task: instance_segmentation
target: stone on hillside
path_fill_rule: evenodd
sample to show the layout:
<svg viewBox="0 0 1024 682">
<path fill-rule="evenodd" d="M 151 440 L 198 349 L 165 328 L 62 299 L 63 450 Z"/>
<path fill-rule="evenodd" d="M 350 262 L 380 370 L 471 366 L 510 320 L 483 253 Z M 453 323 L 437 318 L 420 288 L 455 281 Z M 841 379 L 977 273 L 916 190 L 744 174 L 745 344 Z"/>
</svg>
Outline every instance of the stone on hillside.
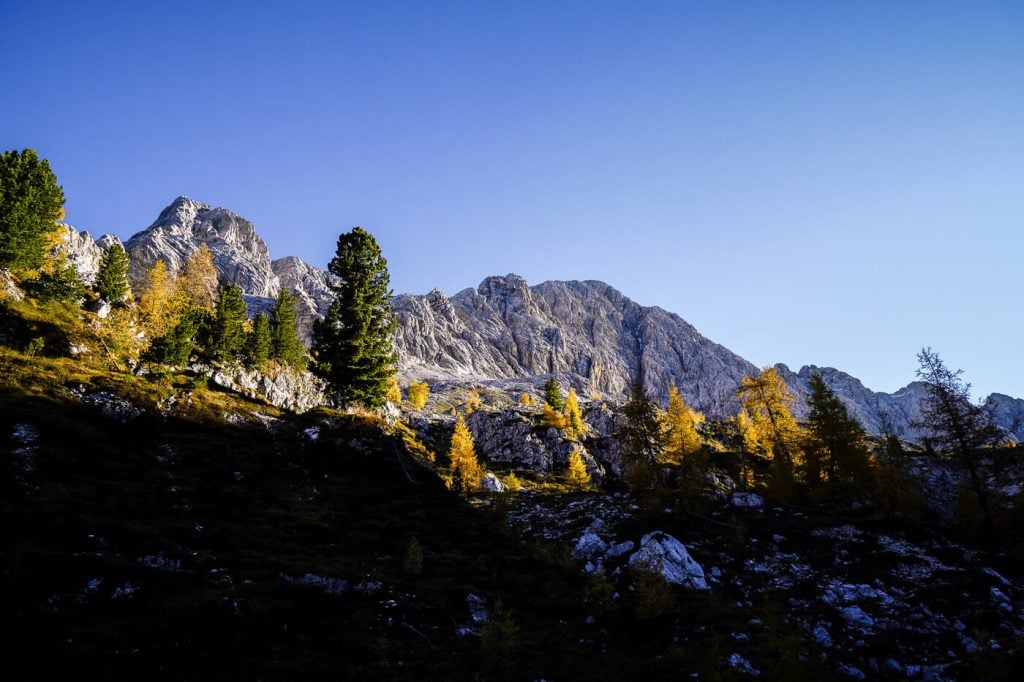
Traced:
<svg viewBox="0 0 1024 682">
<path fill-rule="evenodd" d="M 698 590 L 709 590 L 702 567 L 690 556 L 686 548 L 679 540 L 668 534 L 657 531 L 643 536 L 639 550 L 630 557 L 629 566 L 634 569 L 654 572 L 668 582 Z"/>
<path fill-rule="evenodd" d="M 761 496 L 754 493 L 744 492 L 736 492 L 738 493 L 733 493 L 731 501 L 733 506 L 747 508 L 762 508 L 764 505 L 764 500 Z"/>
<path fill-rule="evenodd" d="M 480 484 L 481 489 L 488 492 L 499 493 L 506 492 L 509 488 L 492 472 L 487 472 L 482 478 Z"/>
<path fill-rule="evenodd" d="M 586 531 L 578 540 L 571 553 L 574 559 L 581 561 L 596 561 L 602 559 L 608 548 L 607 544 L 598 535 L 591 531 Z"/>
<path fill-rule="evenodd" d="M 272 374 L 237 366 L 208 365 L 200 363 L 195 363 L 190 366 L 191 370 L 207 376 L 214 384 L 252 398 L 260 398 L 275 406 L 297 412 L 305 412 L 326 402 L 323 382 L 308 372 L 288 369 L 280 369 Z"/>
</svg>

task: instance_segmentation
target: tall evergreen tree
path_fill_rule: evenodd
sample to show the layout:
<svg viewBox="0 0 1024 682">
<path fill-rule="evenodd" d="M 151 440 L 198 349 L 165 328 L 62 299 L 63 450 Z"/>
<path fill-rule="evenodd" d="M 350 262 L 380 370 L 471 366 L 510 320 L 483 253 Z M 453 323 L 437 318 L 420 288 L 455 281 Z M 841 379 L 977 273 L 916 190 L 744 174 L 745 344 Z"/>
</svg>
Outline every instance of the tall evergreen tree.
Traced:
<svg viewBox="0 0 1024 682">
<path fill-rule="evenodd" d="M 543 386 L 544 397 L 546 404 L 556 411 L 561 411 L 564 406 L 564 401 L 562 397 L 561 388 L 559 383 L 555 377 L 551 377 Z"/>
<path fill-rule="evenodd" d="M 390 378 L 395 374 L 397 357 L 393 347 L 392 336 L 397 322 L 391 308 L 391 295 L 386 261 L 372 235 L 359 227 L 339 236 L 336 254 L 327 268 L 337 281 L 331 286 L 336 296 L 324 319 L 315 324 L 312 354 L 316 362 L 315 371 L 327 381 L 332 391 L 343 404 L 360 403 L 372 408 L 385 404 Z"/>
<path fill-rule="evenodd" d="M 21 152 L 7 151 L 0 155 L 0 268 L 7 268 L 19 272 L 38 270 L 43 264 L 50 248 L 53 235 L 58 227 L 56 223 L 63 216 L 64 193 L 47 161 L 40 159 L 34 150 L 26 149 Z"/>
<path fill-rule="evenodd" d="M 970 486 L 986 522 L 991 520 L 991 495 L 979 466 L 979 460 L 983 450 L 999 443 L 1002 439 L 1002 432 L 995 424 L 993 414 L 987 405 L 973 403 L 970 396 L 970 384 L 963 381 L 962 370 L 953 371 L 947 368 L 937 353 L 930 348 L 925 348 L 917 355 L 920 366 L 916 375 L 928 384 L 929 393 L 924 402 L 921 419 L 913 425 L 928 432 L 927 444 L 940 455 L 951 458 L 967 471 Z"/>
<path fill-rule="evenodd" d="M 208 350 L 218 361 L 229 361 L 237 359 L 239 352 L 244 348 L 246 341 L 245 323 L 247 319 L 247 311 L 240 287 L 230 283 L 221 286 L 218 291 L 215 318 L 213 324 L 211 346 Z"/>
<path fill-rule="evenodd" d="M 846 406 L 824 381 L 820 374 L 814 373 L 810 378 L 811 392 L 807 399 L 809 410 L 807 421 L 807 436 L 805 450 L 805 481 L 812 486 L 821 481 L 822 475 L 833 486 L 841 482 L 865 484 L 870 474 L 869 463 L 869 452 L 862 427 L 850 414 Z"/>
<path fill-rule="evenodd" d="M 95 288 L 100 297 L 111 303 L 117 303 L 123 301 L 129 293 L 129 287 L 127 277 L 129 266 L 129 257 L 121 244 L 115 243 L 105 251 L 101 259 L 95 282 Z"/>
<path fill-rule="evenodd" d="M 249 338 L 247 355 L 250 364 L 255 367 L 260 367 L 266 364 L 272 355 L 272 338 L 269 318 L 263 313 L 259 313 L 253 320 L 252 332 Z"/>
<path fill-rule="evenodd" d="M 657 404 L 648 396 L 641 380 L 637 379 L 632 385 L 630 395 L 622 410 L 624 422 L 616 433 L 627 480 L 631 489 L 636 492 L 648 489 L 658 483 L 655 465 L 663 449 L 664 443 Z"/>
<path fill-rule="evenodd" d="M 298 337 L 297 313 L 293 296 L 290 291 L 282 287 L 271 311 L 270 325 L 272 349 L 272 357 L 283 364 L 295 367 L 300 367 L 305 364 L 305 349 Z"/>
</svg>

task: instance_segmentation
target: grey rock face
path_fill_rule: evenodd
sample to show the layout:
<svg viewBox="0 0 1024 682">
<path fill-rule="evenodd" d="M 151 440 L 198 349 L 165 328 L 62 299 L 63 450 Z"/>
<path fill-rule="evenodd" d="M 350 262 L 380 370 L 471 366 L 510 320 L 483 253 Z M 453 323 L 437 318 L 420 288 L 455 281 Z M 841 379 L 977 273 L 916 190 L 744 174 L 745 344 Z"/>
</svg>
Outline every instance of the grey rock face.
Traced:
<svg viewBox="0 0 1024 682">
<path fill-rule="evenodd" d="M 120 240 L 114 235 L 103 235 L 99 240 L 95 240 L 87 231 L 78 232 L 74 227 L 65 224 L 61 235 L 62 243 L 57 247 L 57 251 L 65 256 L 70 264 L 74 266 L 82 282 L 87 285 L 94 284 L 99 268 L 103 253 L 114 244 L 121 244 Z"/>
<path fill-rule="evenodd" d="M 281 285 L 272 269 L 267 246 L 249 221 L 226 209 L 213 207 L 181 195 L 165 209 L 151 226 L 130 238 L 125 244 L 131 260 L 129 278 L 134 286 L 143 281 L 146 272 L 159 259 L 163 259 L 171 272 L 177 272 L 194 250 L 205 242 L 212 253 L 215 266 L 221 276 L 242 288 L 243 292 L 256 296 L 273 297 L 278 293 Z"/>
<path fill-rule="evenodd" d="M 278 407 L 302 413 L 326 402 L 323 383 L 310 373 L 282 370 L 274 374 L 268 374 L 239 367 L 227 367 L 196 364 L 190 366 L 192 370 L 205 375 L 218 386 L 255 398 L 261 398 Z"/>
<path fill-rule="evenodd" d="M 271 265 L 273 272 L 277 276 L 281 286 L 291 291 L 295 298 L 298 325 L 301 340 L 308 345 L 312 342 L 312 327 L 315 320 L 323 318 L 335 296 L 330 288 L 331 276 L 327 273 L 306 263 L 297 257 L 290 256 L 272 261 Z"/>
<path fill-rule="evenodd" d="M 401 373 L 408 378 L 435 380 L 470 378 L 492 379 L 552 375 L 585 394 L 595 391 L 616 398 L 624 396 L 638 372 L 650 393 L 664 400 L 671 385 L 677 384 L 688 403 L 710 413 L 729 412 L 735 387 L 743 376 L 757 368 L 720 345 L 710 342 L 682 319 L 659 308 L 647 308 L 637 304 L 602 282 L 547 282 L 530 288 L 519 275 L 486 278 L 477 289 L 466 289 L 449 299 L 436 290 L 422 297 L 406 295 L 395 298 L 394 305 L 400 324 L 396 337 Z"/>
<path fill-rule="evenodd" d="M 669 534 L 657 531 L 644 535 L 641 541 L 640 549 L 630 557 L 629 564 L 631 568 L 653 572 L 660 575 L 665 581 L 697 590 L 706 590 L 710 589 L 701 566 L 691 557 L 686 548 L 681 542 Z"/>
</svg>

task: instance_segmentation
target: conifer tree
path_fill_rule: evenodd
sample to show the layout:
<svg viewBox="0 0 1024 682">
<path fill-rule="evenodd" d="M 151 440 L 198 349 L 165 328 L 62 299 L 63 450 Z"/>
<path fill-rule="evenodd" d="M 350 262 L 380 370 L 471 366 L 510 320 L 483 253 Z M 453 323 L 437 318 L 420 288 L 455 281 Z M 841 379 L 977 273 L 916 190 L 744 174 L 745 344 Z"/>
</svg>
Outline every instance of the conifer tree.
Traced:
<svg viewBox="0 0 1024 682">
<path fill-rule="evenodd" d="M 269 317 L 261 312 L 253 319 L 252 332 L 249 339 L 247 356 L 251 365 L 258 368 L 263 366 L 271 359 L 272 343 Z"/>
<path fill-rule="evenodd" d="M 402 402 L 402 393 L 396 376 L 392 376 L 389 385 L 387 396 L 387 400 L 392 403 L 397 405 Z"/>
<path fill-rule="evenodd" d="M 702 446 L 702 440 L 697 428 L 704 420 L 704 416 L 686 405 L 677 386 L 673 385 L 669 390 L 669 396 L 664 417 L 665 439 L 665 454 L 668 459 L 677 463 L 681 462 L 687 457 L 700 451 Z"/>
<path fill-rule="evenodd" d="M 205 310 L 213 310 L 217 299 L 218 285 L 218 275 L 213 263 L 212 253 L 206 243 L 201 243 L 181 266 L 177 281 L 179 295 L 183 296 L 187 301 Z"/>
<path fill-rule="evenodd" d="M 555 377 L 551 377 L 543 386 L 544 398 L 546 404 L 556 411 L 561 411 L 565 405 L 562 397 L 560 384 Z"/>
<path fill-rule="evenodd" d="M 213 324 L 211 346 L 208 350 L 215 359 L 223 362 L 237 359 L 239 353 L 244 347 L 246 342 L 245 323 L 247 319 L 247 311 L 240 287 L 233 284 L 226 284 L 219 287 L 216 308 L 216 314 Z"/>
<path fill-rule="evenodd" d="M 979 460 L 984 450 L 999 444 L 1003 436 L 988 405 L 973 403 L 970 396 L 971 385 L 962 379 L 962 370 L 953 371 L 947 368 L 937 353 L 930 348 L 923 348 L 917 356 L 920 364 L 916 375 L 928 384 L 928 395 L 924 402 L 921 419 L 913 425 L 929 434 L 925 442 L 940 455 L 951 458 L 967 472 L 970 489 L 976 498 L 984 523 L 991 521 L 992 507 L 988 485 L 979 466 Z"/>
<path fill-rule="evenodd" d="M 761 448 L 772 462 L 771 489 L 777 498 L 787 501 L 794 493 L 794 467 L 799 464 L 798 457 L 800 453 L 798 447 L 802 432 L 791 412 L 791 406 L 795 401 L 785 384 L 774 368 L 769 367 L 761 371 L 757 377 L 749 376 L 743 378 L 736 394 L 751 419 L 753 431 L 756 435 Z"/>
<path fill-rule="evenodd" d="M 59 228 L 56 221 L 63 217 L 64 194 L 47 160 L 41 160 L 33 149 L 26 149 L 21 152 L 12 150 L 0 153 L 0 267 L 21 273 L 37 270 L 44 264 L 54 235 Z"/>
<path fill-rule="evenodd" d="M 567 477 L 570 484 L 580 487 L 585 487 L 590 484 L 591 479 L 580 451 L 576 447 L 570 452 L 568 460 Z"/>
<path fill-rule="evenodd" d="M 461 414 L 459 414 L 456 420 L 449 451 L 449 456 L 453 478 L 453 488 L 460 492 L 469 492 L 477 490 L 481 479 L 483 475 L 483 471 L 477 459 L 474 449 L 472 436 Z"/>
<path fill-rule="evenodd" d="M 373 236 L 359 227 L 339 236 L 336 253 L 328 268 L 337 281 L 331 285 L 336 296 L 324 319 L 315 323 L 312 354 L 316 361 L 315 371 L 327 381 L 332 391 L 343 404 L 358 402 L 372 408 L 384 405 L 390 378 L 395 374 L 397 358 L 392 343 L 392 334 L 397 323 L 391 308 L 391 294 L 386 262 Z"/>
<path fill-rule="evenodd" d="M 407 389 L 407 396 L 408 400 L 416 410 L 422 410 L 426 405 L 429 395 L 429 386 L 424 382 L 412 382 Z"/>
<path fill-rule="evenodd" d="M 129 257 L 121 244 L 115 243 L 105 250 L 101 259 L 95 282 L 95 288 L 100 297 L 110 303 L 120 303 L 129 295 L 129 287 L 127 277 L 129 266 Z"/>
<path fill-rule="evenodd" d="M 805 481 L 812 486 L 820 482 L 822 475 L 833 486 L 841 481 L 865 484 L 869 476 L 869 453 L 862 427 L 849 413 L 845 405 L 824 381 L 820 374 L 814 373 L 810 378 L 811 392 L 807 399 L 809 410 L 807 421 L 807 437 L 805 449 Z"/>
<path fill-rule="evenodd" d="M 207 323 L 209 316 L 209 312 L 190 304 L 178 315 L 174 324 L 168 329 L 166 333 L 154 339 L 149 349 L 144 355 L 147 360 L 169 365 L 182 366 L 187 364 L 194 350 L 196 336 Z"/>
<path fill-rule="evenodd" d="M 578 398 L 575 389 L 570 389 L 566 399 L 564 407 L 565 429 L 568 435 L 572 438 L 578 439 L 585 435 L 586 426 L 583 420 Z"/>
<path fill-rule="evenodd" d="M 302 367 L 305 363 L 305 349 L 298 337 L 297 314 L 293 294 L 282 286 L 271 312 L 272 357 L 283 364 L 293 367 Z"/>
<path fill-rule="evenodd" d="M 624 466 L 624 473 L 631 489 L 635 492 L 647 490 L 658 483 L 657 471 L 655 465 L 663 447 L 663 435 L 661 431 L 658 407 L 647 394 L 640 379 L 632 383 L 630 396 L 623 407 L 622 415 L 625 421 L 616 433 Z"/>
<path fill-rule="evenodd" d="M 182 307 L 180 297 L 176 296 L 176 285 L 174 277 L 169 273 L 163 260 L 159 259 L 147 271 L 139 295 L 138 310 L 141 324 L 148 338 L 152 340 L 162 336 L 177 323 Z"/>
</svg>

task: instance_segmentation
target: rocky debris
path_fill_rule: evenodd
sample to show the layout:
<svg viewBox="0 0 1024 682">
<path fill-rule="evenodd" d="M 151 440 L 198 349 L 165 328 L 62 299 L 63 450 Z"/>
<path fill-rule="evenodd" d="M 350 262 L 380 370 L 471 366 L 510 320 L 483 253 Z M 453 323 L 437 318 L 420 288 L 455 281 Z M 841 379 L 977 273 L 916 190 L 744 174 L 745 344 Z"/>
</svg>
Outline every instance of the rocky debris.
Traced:
<svg viewBox="0 0 1024 682">
<path fill-rule="evenodd" d="M 101 412 L 106 418 L 125 423 L 135 420 L 142 415 L 143 411 L 125 399 L 107 391 L 99 390 L 88 390 L 83 384 L 69 389 L 70 393 L 83 402 L 99 408 Z"/>
<path fill-rule="evenodd" d="M 297 412 L 305 412 L 326 402 L 324 383 L 308 372 L 282 368 L 266 373 L 238 366 L 209 365 L 201 363 L 190 364 L 190 370 L 207 376 L 213 383 L 223 388 L 237 392 L 248 397 L 262 399 L 275 406 Z"/>
<path fill-rule="evenodd" d="M 15 424 L 12 430 L 11 437 L 16 446 L 12 451 L 22 473 L 30 474 L 34 471 L 36 464 L 36 457 L 38 452 L 40 435 L 38 427 L 32 424 Z"/>
<path fill-rule="evenodd" d="M 755 493 L 743 492 L 737 492 L 732 494 L 731 499 L 731 504 L 736 507 L 759 509 L 764 507 L 764 499 L 759 495 Z"/>
<path fill-rule="evenodd" d="M 760 671 L 754 668 L 747 659 L 738 653 L 731 653 L 727 660 L 727 664 L 739 673 L 753 677 L 760 677 Z"/>
<path fill-rule="evenodd" d="M 282 573 L 281 578 L 287 583 L 314 587 L 331 596 L 339 596 L 347 592 L 349 588 L 349 581 L 339 578 L 325 577 L 310 573 L 307 573 L 300 577 L 296 578 L 291 576 L 286 573 Z"/>
<path fill-rule="evenodd" d="M 488 492 L 499 493 L 508 492 L 508 487 L 492 472 L 487 472 L 482 478 L 480 484 L 481 489 Z"/>
<path fill-rule="evenodd" d="M 710 589 L 701 566 L 692 558 L 684 545 L 672 536 L 658 530 L 644 535 L 640 544 L 640 549 L 629 558 L 629 566 L 634 569 L 650 571 L 659 574 L 668 582 L 697 590 L 706 590 Z"/>
<path fill-rule="evenodd" d="M 137 558 L 137 563 L 154 569 L 173 572 L 181 570 L 181 561 L 176 559 L 172 559 L 166 556 L 162 552 L 155 555 L 148 555 Z"/>
<path fill-rule="evenodd" d="M 479 595 L 472 593 L 467 595 L 466 602 L 469 609 L 473 624 L 480 625 L 486 622 L 488 618 L 488 613 L 486 607 L 486 599 Z"/>
<path fill-rule="evenodd" d="M 579 561 L 591 562 L 600 560 L 607 552 L 609 545 L 591 530 L 587 530 L 579 539 L 571 552 L 572 557 Z"/>
</svg>

